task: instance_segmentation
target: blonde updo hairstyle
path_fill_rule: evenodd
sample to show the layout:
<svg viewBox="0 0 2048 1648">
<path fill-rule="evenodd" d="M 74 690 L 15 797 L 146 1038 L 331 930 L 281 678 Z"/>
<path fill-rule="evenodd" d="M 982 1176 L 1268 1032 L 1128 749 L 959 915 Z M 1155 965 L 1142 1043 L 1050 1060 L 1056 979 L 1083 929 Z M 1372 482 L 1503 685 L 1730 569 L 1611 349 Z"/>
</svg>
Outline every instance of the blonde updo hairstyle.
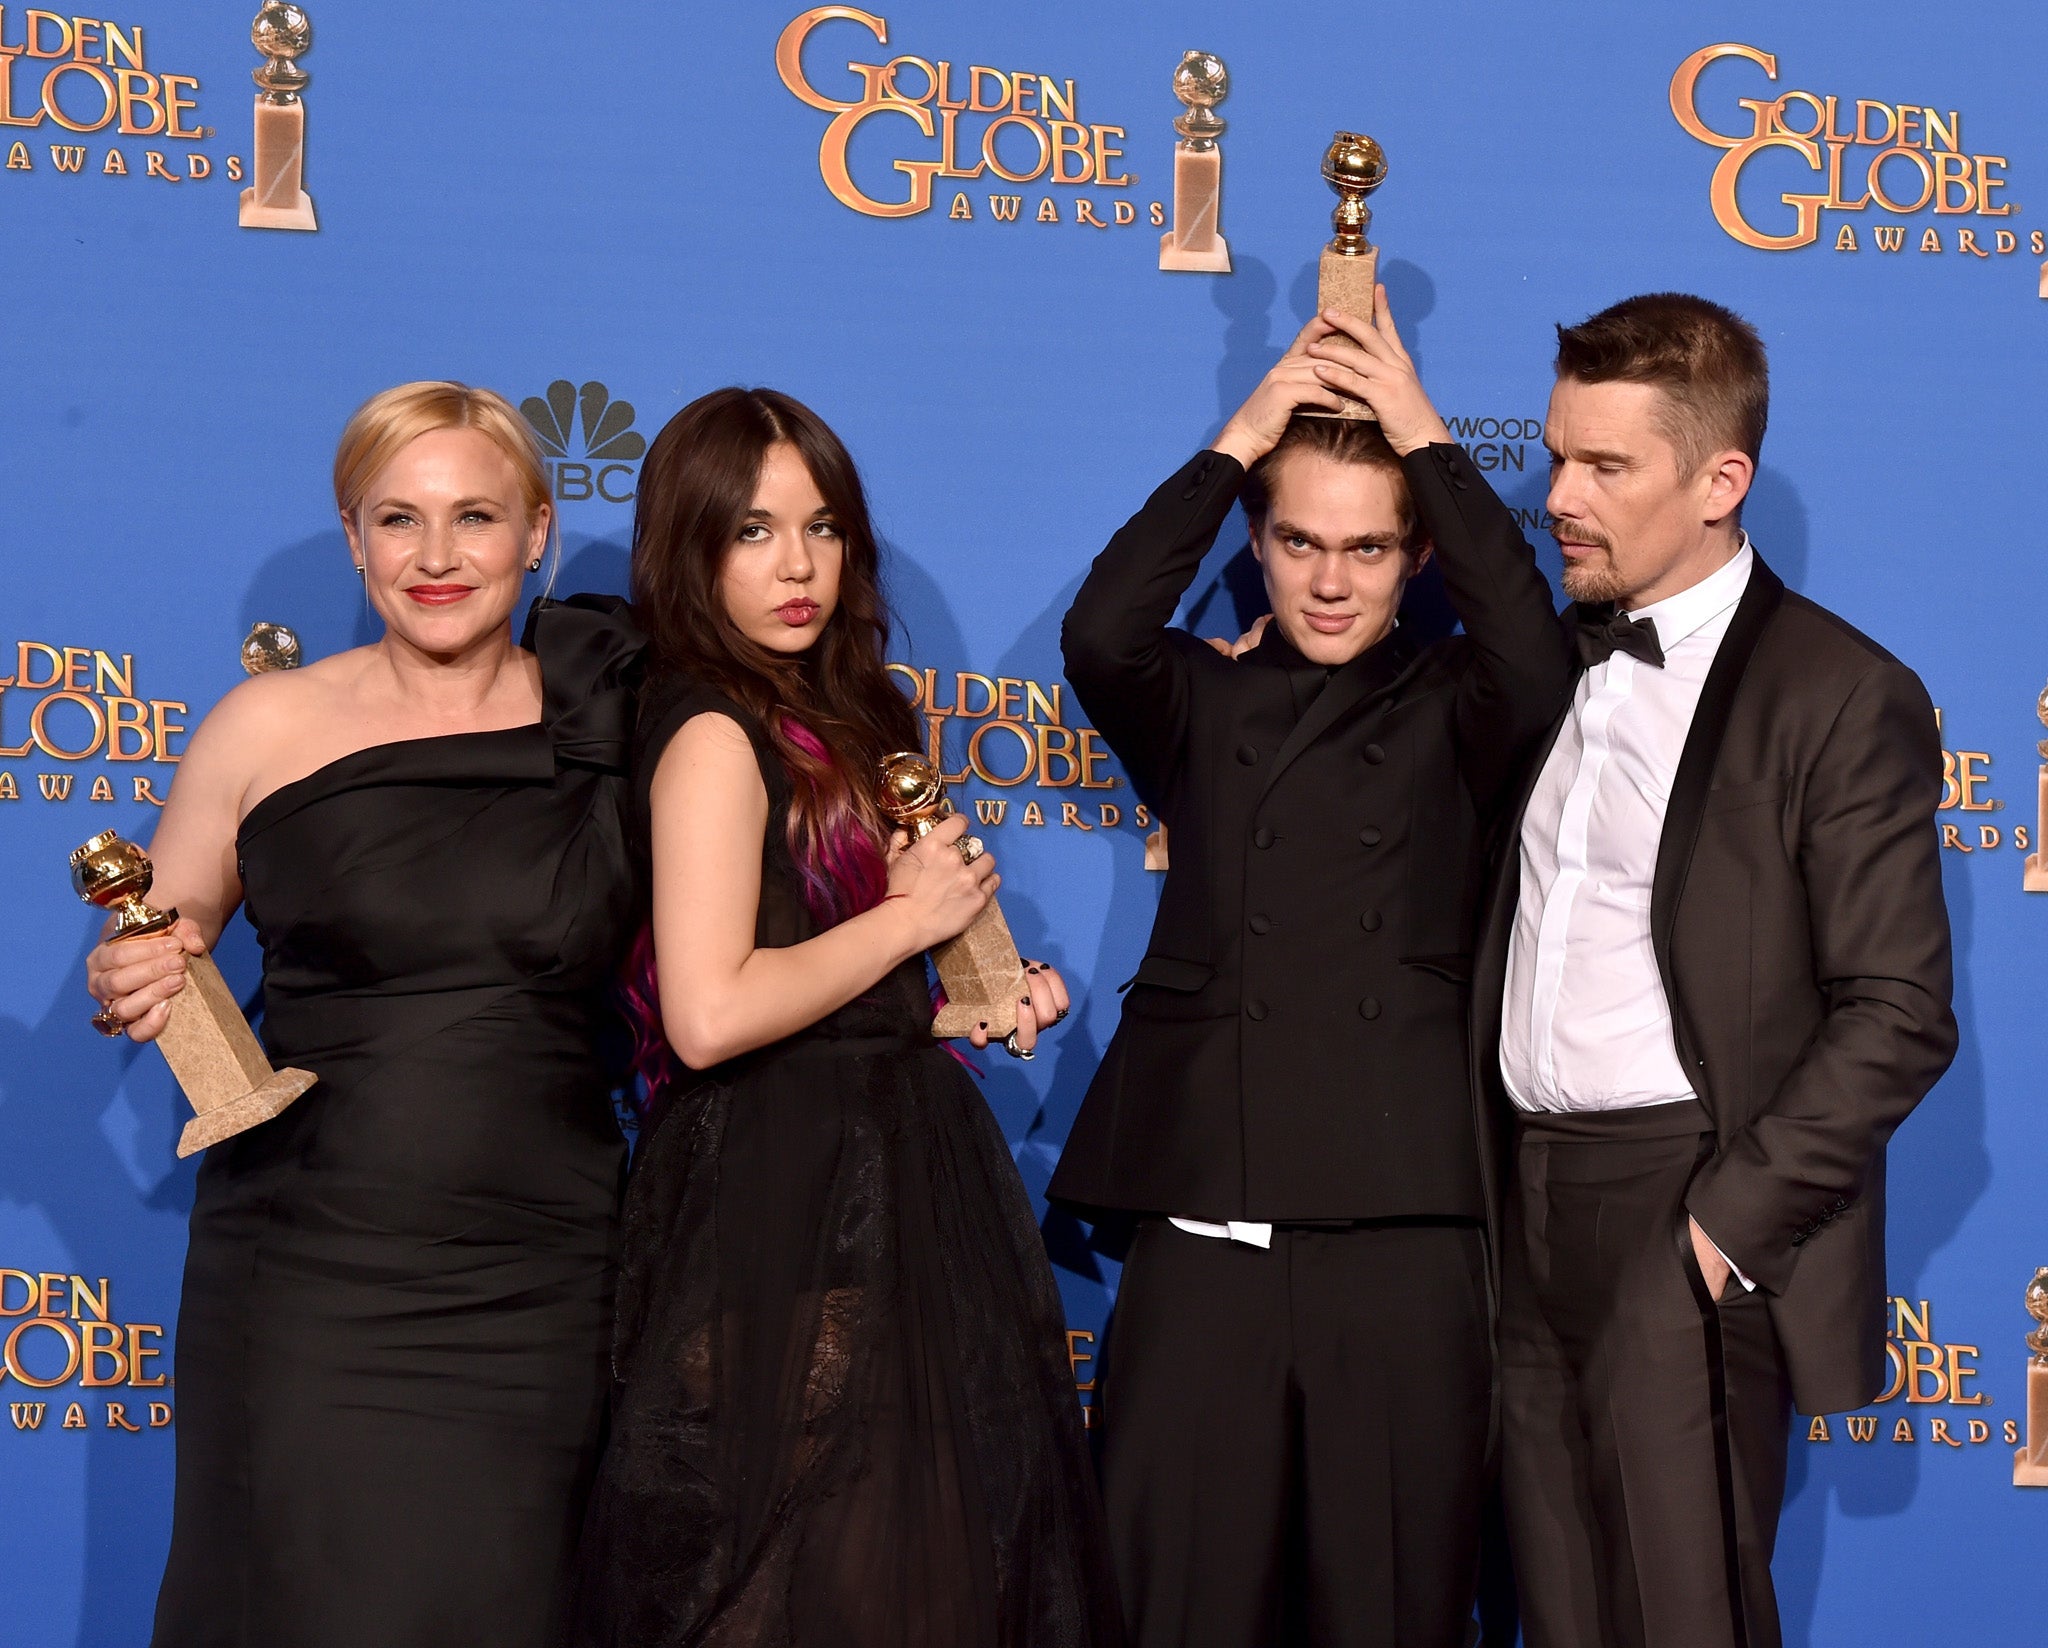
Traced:
<svg viewBox="0 0 2048 1648">
<path fill-rule="evenodd" d="M 552 487 L 541 449 L 527 421 L 504 397 L 489 389 L 443 380 L 423 380 L 395 386 L 370 398 L 351 416 L 341 435 L 334 460 L 333 483 L 337 507 L 344 516 L 357 519 L 359 536 L 364 536 L 359 512 L 372 481 L 410 442 L 424 434 L 447 429 L 474 429 L 505 454 L 517 472 L 525 518 L 529 523 L 551 505 Z M 551 525 L 554 544 L 549 569 L 549 587 L 560 558 L 559 520 Z"/>
</svg>

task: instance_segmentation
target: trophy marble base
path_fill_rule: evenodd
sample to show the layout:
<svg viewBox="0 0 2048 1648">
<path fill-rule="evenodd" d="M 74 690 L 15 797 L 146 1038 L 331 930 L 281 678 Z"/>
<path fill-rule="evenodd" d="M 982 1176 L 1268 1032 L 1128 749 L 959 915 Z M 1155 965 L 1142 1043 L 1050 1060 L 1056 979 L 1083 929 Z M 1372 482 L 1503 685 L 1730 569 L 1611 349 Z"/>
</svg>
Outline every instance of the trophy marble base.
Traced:
<svg viewBox="0 0 2048 1648">
<path fill-rule="evenodd" d="M 2048 1487 L 2048 1365 L 2030 1358 L 2027 1370 L 2027 1443 L 2016 1451 L 2013 1481 L 2015 1486 Z"/>
<path fill-rule="evenodd" d="M 1368 321 L 1373 317 L 1377 279 L 1378 247 L 1369 247 L 1360 255 L 1345 255 L 1325 246 L 1320 258 L 1318 289 L 1319 312 L 1334 310 Z M 1301 415 L 1378 422 L 1367 404 L 1347 397 L 1342 408 L 1332 411 L 1302 407 Z"/>
<path fill-rule="evenodd" d="M 991 1043 L 1000 1041 L 1017 1028 L 1019 1004 L 1026 994 L 1022 961 L 1000 907 L 992 898 L 967 929 L 932 952 L 947 1002 L 933 1020 L 932 1033 L 942 1039 L 964 1037 L 985 1023 Z"/>
<path fill-rule="evenodd" d="M 172 999 L 171 1011 L 158 1043 L 197 1115 L 184 1127 L 177 1150 L 178 1157 L 186 1157 L 276 1116 L 318 1079 L 310 1072 L 290 1068 L 275 1072 L 210 955 L 188 956 L 186 988 Z"/>
<path fill-rule="evenodd" d="M 259 95 L 255 105 L 251 187 L 241 192 L 239 222 L 242 227 L 307 231 L 318 230 L 313 203 L 303 188 L 304 108 L 301 102 L 274 103 Z"/>
<path fill-rule="evenodd" d="M 1211 248 L 1207 250 L 1192 250 L 1179 245 L 1175 233 L 1170 231 L 1162 236 L 1158 267 L 1163 271 L 1229 273 L 1232 268 L 1227 242 L 1220 235 L 1211 237 Z"/>
<path fill-rule="evenodd" d="M 1175 157 L 1173 229 L 1162 237 L 1159 264 L 1161 271 L 1228 273 L 1232 269 L 1227 243 L 1217 231 L 1221 188 L 1221 155 L 1219 150 L 1193 151 L 1177 146 Z"/>
<path fill-rule="evenodd" d="M 256 205 L 256 190 L 252 187 L 241 191 L 238 223 L 243 227 L 278 230 L 317 231 L 318 225 L 312 200 L 303 190 L 297 191 L 295 203 L 281 206 Z"/>
</svg>

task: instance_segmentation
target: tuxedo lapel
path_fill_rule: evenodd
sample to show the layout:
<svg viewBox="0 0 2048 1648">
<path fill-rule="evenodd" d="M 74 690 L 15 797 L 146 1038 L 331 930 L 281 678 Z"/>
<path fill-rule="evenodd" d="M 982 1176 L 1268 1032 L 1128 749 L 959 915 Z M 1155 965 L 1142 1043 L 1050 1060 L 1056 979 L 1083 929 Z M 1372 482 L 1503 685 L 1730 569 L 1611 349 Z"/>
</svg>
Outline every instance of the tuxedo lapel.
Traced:
<svg viewBox="0 0 2048 1648">
<path fill-rule="evenodd" d="M 1260 789 L 1261 800 L 1290 764 L 1343 716 L 1375 693 L 1391 688 L 1421 657 L 1422 649 L 1398 628 L 1395 634 L 1335 673 L 1300 718 L 1279 749 Z"/>
<path fill-rule="evenodd" d="M 1683 1039 L 1685 1032 L 1671 973 L 1670 953 L 1677 906 L 1691 863 L 1715 769 L 1742 677 L 1768 624 L 1783 599 L 1784 584 L 1757 555 L 1747 585 L 1704 682 L 1673 780 L 1652 883 L 1651 928 L 1653 947 L 1678 1036 Z"/>
</svg>

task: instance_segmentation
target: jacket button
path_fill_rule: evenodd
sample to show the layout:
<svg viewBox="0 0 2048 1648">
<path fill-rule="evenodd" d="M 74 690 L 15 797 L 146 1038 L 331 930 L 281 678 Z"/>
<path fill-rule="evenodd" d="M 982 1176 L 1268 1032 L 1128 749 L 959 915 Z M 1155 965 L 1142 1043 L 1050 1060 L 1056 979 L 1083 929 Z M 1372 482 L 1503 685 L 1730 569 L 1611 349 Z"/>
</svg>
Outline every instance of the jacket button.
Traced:
<svg viewBox="0 0 2048 1648">
<path fill-rule="evenodd" d="M 1253 840 L 1256 847 L 1262 849 L 1270 848 L 1275 838 L 1272 830 L 1268 827 L 1260 826 L 1254 833 Z"/>
<path fill-rule="evenodd" d="M 1255 913 L 1249 919 L 1247 923 L 1252 933 L 1259 935 L 1263 935 L 1269 932 L 1273 924 L 1270 917 L 1262 913 Z"/>
<path fill-rule="evenodd" d="M 1363 757 L 1367 763 L 1376 765 L 1382 763 L 1385 758 L 1385 751 L 1378 743 L 1369 743 L 1363 750 Z"/>
<path fill-rule="evenodd" d="M 1358 840 L 1362 846 L 1369 848 L 1378 846 L 1383 838 L 1382 832 L 1378 827 L 1368 826 L 1360 831 Z"/>
<path fill-rule="evenodd" d="M 1181 495 L 1183 501 L 1193 500 L 1197 496 L 1198 490 L 1195 486 L 1191 486 L 1185 489 Z"/>
<path fill-rule="evenodd" d="M 1366 932 L 1377 932 L 1382 925 L 1382 914 L 1377 910 L 1368 910 L 1360 916 L 1360 925 Z"/>
<path fill-rule="evenodd" d="M 1376 998 L 1368 996 L 1360 1001 L 1358 1011 L 1362 1017 L 1368 1020 L 1376 1020 L 1381 1014 L 1381 1005 Z"/>
<path fill-rule="evenodd" d="M 1263 1001 L 1255 999 L 1248 1002 L 1245 1007 L 1246 1016 L 1255 1021 L 1263 1021 L 1267 1016 L 1268 1010 L 1266 1005 Z"/>
<path fill-rule="evenodd" d="M 1251 745 L 1240 745 L 1236 752 L 1236 758 L 1242 764 L 1248 766 L 1254 765 L 1258 758 L 1258 751 Z"/>
</svg>

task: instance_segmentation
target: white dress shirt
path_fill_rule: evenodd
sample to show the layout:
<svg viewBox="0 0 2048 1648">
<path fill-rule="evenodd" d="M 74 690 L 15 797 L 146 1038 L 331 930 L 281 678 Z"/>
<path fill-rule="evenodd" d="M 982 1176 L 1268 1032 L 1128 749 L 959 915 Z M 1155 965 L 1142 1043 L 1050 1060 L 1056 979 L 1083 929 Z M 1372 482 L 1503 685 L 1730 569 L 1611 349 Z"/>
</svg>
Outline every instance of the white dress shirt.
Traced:
<svg viewBox="0 0 2048 1648">
<path fill-rule="evenodd" d="M 1745 534 L 1729 563 L 1682 592 L 1628 614 L 1653 621 L 1666 662 L 1659 669 L 1620 651 L 1580 676 L 1569 713 L 1531 792 L 1520 833 L 1520 891 L 1508 958 L 1499 1062 L 1509 1096 L 1525 1112 L 1574 1112 L 1628 1109 L 1696 1098 L 1678 1056 L 1671 1015 L 1650 937 L 1652 886 L 1672 785 L 1704 683 L 1751 575 L 1755 556 Z"/>
<path fill-rule="evenodd" d="M 1701 690 L 1751 573 L 1754 557 L 1746 537 L 1730 562 L 1688 589 L 1629 614 L 1653 623 L 1666 660 L 1660 669 L 1621 652 L 1581 674 L 1568 715 L 1532 789 L 1520 832 L 1520 890 L 1507 964 L 1499 1064 L 1511 1099 L 1524 1111 L 1613 1111 L 1695 1098 L 1678 1056 L 1670 1012 L 1651 942 L 1651 890 L 1671 788 Z"/>
</svg>

